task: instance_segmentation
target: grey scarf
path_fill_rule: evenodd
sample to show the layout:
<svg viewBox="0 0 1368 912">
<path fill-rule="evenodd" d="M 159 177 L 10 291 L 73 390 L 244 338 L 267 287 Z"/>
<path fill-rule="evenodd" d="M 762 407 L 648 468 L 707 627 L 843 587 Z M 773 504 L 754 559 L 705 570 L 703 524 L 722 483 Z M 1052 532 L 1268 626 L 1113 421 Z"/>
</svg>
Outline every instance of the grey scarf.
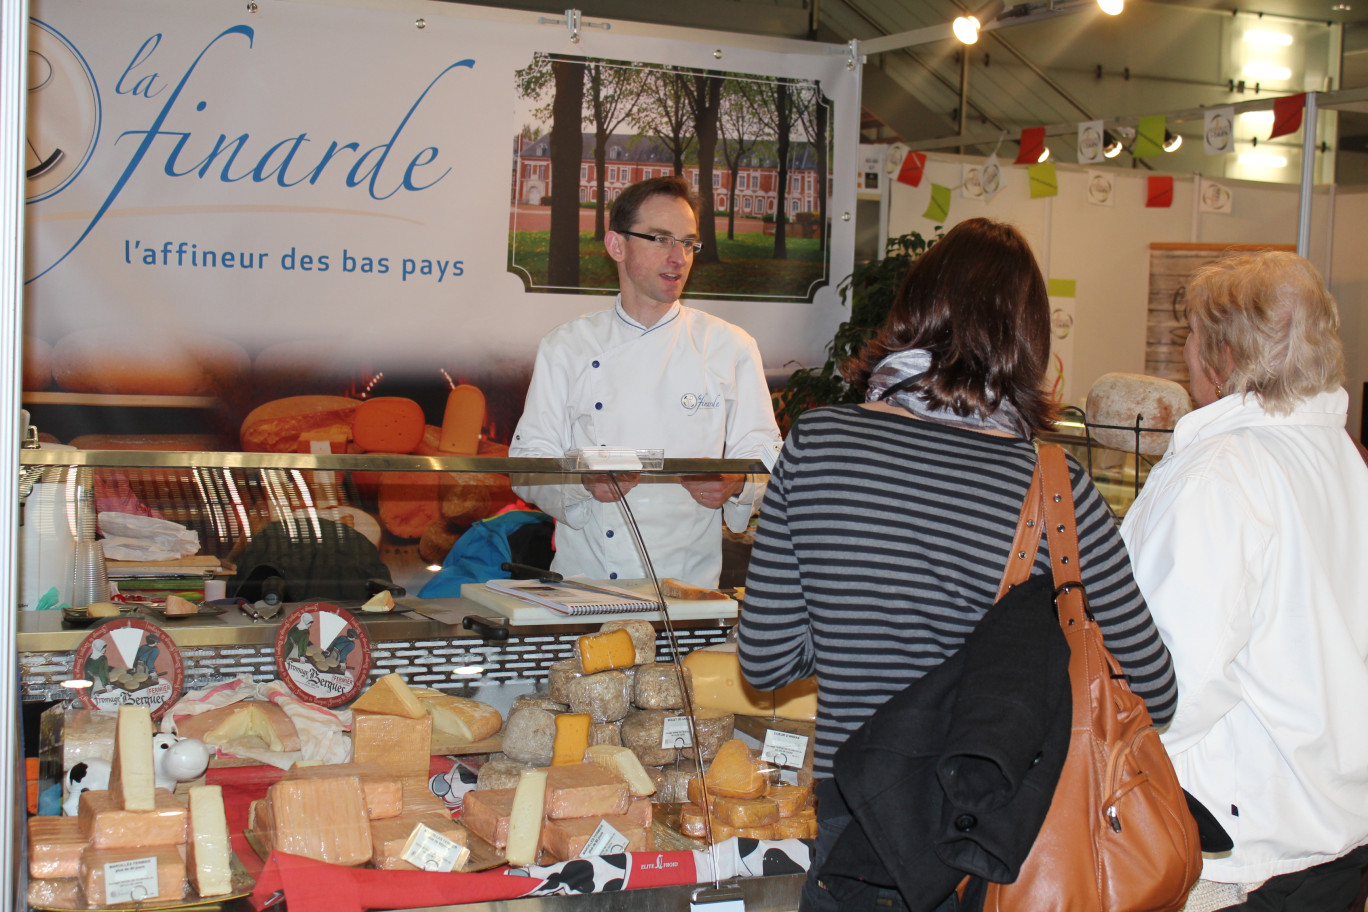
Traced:
<svg viewBox="0 0 1368 912">
<path fill-rule="evenodd" d="M 918 418 L 965 429 L 1002 431 L 1024 439 L 1030 439 L 1031 434 L 1020 414 L 1012 403 L 1004 399 L 994 412 L 985 416 L 975 414 L 961 416 L 948 409 L 932 408 L 916 388 L 917 383 L 931 368 L 931 354 L 924 349 L 910 349 L 889 354 L 877 364 L 871 373 L 866 402 L 888 401 L 901 407 Z"/>
</svg>

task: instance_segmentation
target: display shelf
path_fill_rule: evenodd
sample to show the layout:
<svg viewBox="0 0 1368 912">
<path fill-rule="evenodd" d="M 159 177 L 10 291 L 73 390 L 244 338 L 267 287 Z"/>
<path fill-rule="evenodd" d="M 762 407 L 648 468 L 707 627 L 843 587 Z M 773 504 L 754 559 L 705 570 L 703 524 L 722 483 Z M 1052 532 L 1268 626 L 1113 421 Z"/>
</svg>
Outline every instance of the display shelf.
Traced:
<svg viewBox="0 0 1368 912">
<path fill-rule="evenodd" d="M 222 403 L 218 398 L 206 396 L 184 396 L 82 393 L 62 392 L 23 392 L 20 397 L 23 405 L 54 405 L 141 408 L 172 408 L 215 409 L 221 407 Z"/>
</svg>

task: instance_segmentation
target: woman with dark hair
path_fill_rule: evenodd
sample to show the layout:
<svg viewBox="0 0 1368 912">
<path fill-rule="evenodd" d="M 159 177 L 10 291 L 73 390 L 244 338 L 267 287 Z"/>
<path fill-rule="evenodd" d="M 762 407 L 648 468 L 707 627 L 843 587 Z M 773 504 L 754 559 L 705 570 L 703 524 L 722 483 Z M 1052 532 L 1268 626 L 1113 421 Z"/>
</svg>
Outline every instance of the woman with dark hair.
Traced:
<svg viewBox="0 0 1368 912">
<path fill-rule="evenodd" d="M 1205 908 L 1344 912 L 1357 897 L 1368 858 L 1368 662 L 1368 471 L 1345 429 L 1348 405 L 1337 306 L 1312 264 L 1289 251 L 1225 256 L 1200 270 L 1187 286 L 1190 334 L 1184 348 L 1196 409 L 1177 421 L 1169 446 L 1127 516 L 1121 532 L 1134 557 L 1135 575 L 1172 650 L 1181 695 L 1172 724 L 1162 735 L 1182 785 L 1215 814 L 1235 843 L 1230 853 L 1206 858 L 1199 887 Z"/>
<path fill-rule="evenodd" d="M 770 690 L 815 673 L 819 687 L 814 772 L 819 782 L 819 830 L 815 858 L 803 896 L 803 912 L 836 908 L 835 900 L 819 882 L 822 862 L 848 822 L 830 779 L 835 751 L 882 704 L 956 651 L 994 601 L 1036 459 L 1031 437 L 1051 426 L 1054 411 L 1042 389 L 1049 353 L 1049 307 L 1044 282 L 1025 238 L 1011 226 L 981 218 L 960 223 L 926 252 L 907 276 L 882 330 L 846 372 L 849 380 L 869 386 L 866 404 L 813 409 L 796 421 L 769 482 L 752 555 L 739 631 L 739 660 L 751 685 Z M 1137 588 L 1112 513 L 1084 471 L 1071 459 L 1084 585 L 1108 646 L 1159 724 L 1171 716 L 1176 696 L 1169 658 Z M 1048 543 L 1042 540 L 1034 572 L 1049 575 Z M 902 898 L 892 889 L 886 897 L 896 910 Z"/>
</svg>

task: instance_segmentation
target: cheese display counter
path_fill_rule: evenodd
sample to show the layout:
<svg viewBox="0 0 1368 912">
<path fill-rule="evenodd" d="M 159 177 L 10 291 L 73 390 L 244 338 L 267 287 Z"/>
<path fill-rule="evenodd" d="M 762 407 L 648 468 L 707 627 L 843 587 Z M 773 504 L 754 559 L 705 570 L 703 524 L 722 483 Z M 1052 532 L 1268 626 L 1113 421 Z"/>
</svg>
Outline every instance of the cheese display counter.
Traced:
<svg viewBox="0 0 1368 912">
<path fill-rule="evenodd" d="M 558 892 L 610 891 L 595 908 L 678 908 L 713 879 L 736 880 L 750 909 L 793 909 L 807 858 L 801 842 L 815 828 L 800 754 L 784 778 L 756 757 L 770 721 L 761 716 L 739 725 L 730 709 L 681 705 L 678 680 L 695 673 L 710 702 L 741 681 L 725 642 L 738 605 L 722 593 L 703 599 L 689 587 L 665 588 L 670 624 L 653 612 L 581 617 L 502 611 L 490 600 L 420 593 L 434 575 L 411 531 L 425 509 L 438 516 L 501 499 L 509 472 L 567 476 L 559 461 L 494 458 L 45 450 L 23 452 L 25 525 L 33 524 L 25 591 L 56 601 L 52 610 L 20 610 L 18 640 L 25 702 L 54 702 L 66 734 L 41 786 L 61 778 L 72 800 L 72 767 L 95 760 L 122 767 L 113 721 L 121 712 L 146 711 L 160 728 L 197 736 L 218 754 L 200 780 L 220 788 L 241 869 L 231 870 L 235 893 L 247 877 L 259 895 L 234 900 L 246 907 L 282 889 L 291 908 L 311 908 L 296 885 L 315 876 L 265 860 L 311 856 L 326 880 L 341 862 L 371 889 L 388 890 L 385 867 L 417 868 L 397 859 L 419 818 L 471 847 L 465 870 L 482 885 L 470 892 L 394 894 L 394 906 L 431 906 L 522 897 L 531 883 L 550 883 L 517 903 L 558 908 Z M 105 560 L 99 596 L 78 577 L 81 541 L 54 548 L 54 537 L 94 540 L 91 512 L 105 528 L 111 502 L 132 514 L 175 523 L 200 542 L 196 554 L 162 560 Z M 689 715 L 685 738 L 698 741 L 706 770 L 716 754 L 731 755 L 747 797 L 719 796 L 741 804 L 732 815 L 689 820 L 689 784 L 699 766 L 670 741 L 671 720 Z M 511 855 L 506 839 L 519 772 L 550 769 L 546 833 L 522 860 L 530 877 L 488 880 Z M 353 769 L 318 766 L 324 786 L 270 765 L 291 754 L 332 762 L 318 733 L 299 718 L 300 706 L 347 720 Z M 354 802 L 347 777 L 400 780 L 393 824 L 369 806 L 344 839 L 336 823 L 319 830 L 300 821 Z M 572 859 L 606 857 L 586 846 L 605 819 L 613 822 L 635 866 L 625 893 L 623 879 L 591 877 L 573 889 L 559 886 Z M 103 895 L 104 883 L 74 861 L 54 880 L 35 875 L 30 900 L 35 908 L 77 908 L 76 879 L 89 896 Z M 764 466 L 741 461 L 663 460 L 652 477 L 722 471 L 761 474 Z M 719 857 L 704 838 L 722 844 L 736 833 L 791 848 L 747 859 L 733 847 Z M 611 755 L 583 768 L 596 781 L 559 783 L 557 769 L 586 748 Z M 784 826 L 754 805 L 772 788 L 788 802 Z M 673 664 L 677 656 L 720 649 L 697 673 Z M 737 708 L 763 712 L 775 705 L 752 693 Z M 34 847 L 40 854 L 61 841 L 39 830 Z M 386 476 L 434 476 L 402 486 L 386 484 Z M 55 568 L 63 555 L 73 581 L 67 590 Z M 144 896 L 178 895 L 180 880 Z M 451 811 L 464 806 L 466 822 L 451 829 Z M 497 720 L 492 729 L 471 723 L 472 713 Z M 645 582 L 623 581 L 624 589 L 649 594 Z M 168 610 L 181 598 L 191 607 L 186 614 Z M 76 849 L 94 850 L 83 829 Z M 340 545 L 348 554 L 313 554 Z M 786 721 L 790 734 L 810 723 Z"/>
</svg>

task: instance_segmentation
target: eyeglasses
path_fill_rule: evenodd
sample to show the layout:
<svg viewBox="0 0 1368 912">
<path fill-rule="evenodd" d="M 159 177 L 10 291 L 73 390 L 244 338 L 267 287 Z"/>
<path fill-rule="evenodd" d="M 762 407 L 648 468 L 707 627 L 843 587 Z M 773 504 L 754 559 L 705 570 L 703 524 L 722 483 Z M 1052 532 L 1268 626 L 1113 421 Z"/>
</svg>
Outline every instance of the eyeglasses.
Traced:
<svg viewBox="0 0 1368 912">
<path fill-rule="evenodd" d="M 696 254 L 703 249 L 704 244 L 692 239 L 682 239 L 667 235 L 656 235 L 624 230 L 617 233 L 649 241 L 663 251 L 670 251 L 677 243 L 686 255 Z"/>
</svg>

